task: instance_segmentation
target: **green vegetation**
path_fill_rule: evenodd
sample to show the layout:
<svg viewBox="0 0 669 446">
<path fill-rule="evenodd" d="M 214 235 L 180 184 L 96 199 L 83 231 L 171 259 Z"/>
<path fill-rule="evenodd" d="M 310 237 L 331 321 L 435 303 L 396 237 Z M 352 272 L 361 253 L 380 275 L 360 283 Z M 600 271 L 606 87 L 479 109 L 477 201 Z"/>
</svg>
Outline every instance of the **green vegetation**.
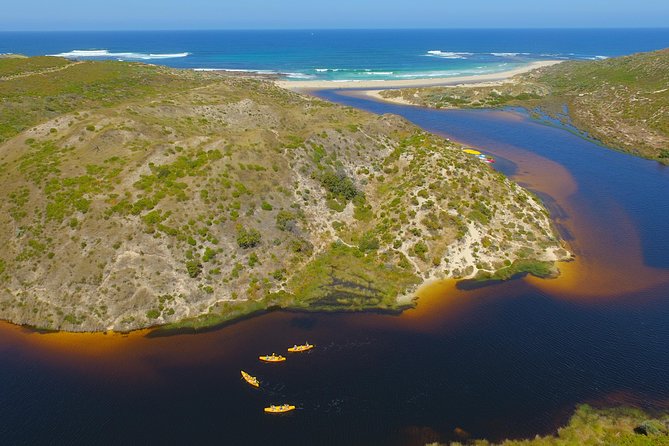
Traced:
<svg viewBox="0 0 669 446">
<path fill-rule="evenodd" d="M 321 182 L 326 190 L 334 196 L 345 201 L 349 201 L 355 198 L 359 193 L 355 185 L 351 179 L 347 177 L 344 173 L 326 172 L 321 176 Z"/>
<path fill-rule="evenodd" d="M 36 73 L 51 69 L 62 68 L 72 63 L 67 60 L 62 58 L 46 56 L 37 56 L 39 57 L 21 58 L 20 57 L 10 58 L 0 57 L 0 78 L 15 76 L 27 73 Z"/>
<path fill-rule="evenodd" d="M 359 249 L 346 246 L 340 243 L 335 243 L 313 261 L 306 265 L 302 273 L 289 281 L 288 289 L 295 299 L 292 305 L 318 309 L 337 309 L 360 310 L 371 308 L 397 309 L 396 297 L 412 286 L 420 282 L 418 278 L 411 272 L 396 266 L 383 265 L 374 253 L 366 253 Z"/>
<path fill-rule="evenodd" d="M 441 87 L 385 91 L 381 94 L 388 98 L 400 97 L 415 104 L 439 108 L 450 107 L 478 108 L 482 107 L 519 106 L 526 107 L 538 116 L 544 114 L 577 128 L 607 145 L 641 156 L 669 164 L 669 115 L 666 111 L 669 105 L 669 49 L 597 61 L 571 61 L 548 67 L 515 77 L 513 82 L 491 87 Z"/>
<path fill-rule="evenodd" d="M 283 231 L 291 231 L 296 227 L 297 217 L 293 212 L 287 211 L 282 210 L 277 213 L 276 220 L 276 227 Z"/>
<path fill-rule="evenodd" d="M 240 247 L 245 249 L 252 248 L 256 246 L 260 243 L 261 239 L 261 235 L 259 231 L 252 228 L 248 230 L 239 226 L 237 234 L 237 242 Z"/>
<path fill-rule="evenodd" d="M 177 91 L 202 85 L 202 80 L 192 76 L 175 76 L 168 70 L 161 67 L 134 63 L 102 62 L 88 62 L 73 64 L 64 59 L 49 57 L 37 57 L 21 59 L 0 59 L 0 77 L 43 71 L 46 69 L 68 65 L 67 69 L 43 75 L 19 77 L 0 82 L 0 96 L 4 105 L 0 108 L 0 142 L 5 140 L 34 125 L 62 114 L 78 110 L 113 106 L 124 101 L 134 100 L 164 91 Z"/>
<path fill-rule="evenodd" d="M 568 424 L 558 430 L 557 434 L 526 440 L 507 440 L 500 443 L 493 443 L 483 440 L 475 440 L 464 443 L 454 442 L 449 446 L 460 446 L 464 445 L 479 446 L 597 446 L 601 445 L 620 446 L 652 446 L 669 445 L 669 416 L 665 415 L 654 417 L 638 409 L 621 408 L 607 409 L 595 409 L 587 405 L 583 405 L 578 407 Z"/>
<path fill-rule="evenodd" d="M 213 308 L 207 313 L 194 318 L 187 318 L 179 321 L 166 324 L 152 331 L 151 335 L 155 336 L 158 335 L 210 329 L 254 314 L 259 313 L 275 306 L 280 302 L 275 299 L 265 299 L 257 301 L 249 301 L 237 303 L 226 303 L 219 307 Z"/>
<path fill-rule="evenodd" d="M 552 262 L 544 262 L 532 260 L 517 260 L 509 265 L 499 269 L 493 273 L 487 273 L 483 272 L 476 276 L 476 280 L 507 280 L 519 274 L 527 273 L 540 278 L 547 278 L 556 277 L 557 271 Z"/>
</svg>

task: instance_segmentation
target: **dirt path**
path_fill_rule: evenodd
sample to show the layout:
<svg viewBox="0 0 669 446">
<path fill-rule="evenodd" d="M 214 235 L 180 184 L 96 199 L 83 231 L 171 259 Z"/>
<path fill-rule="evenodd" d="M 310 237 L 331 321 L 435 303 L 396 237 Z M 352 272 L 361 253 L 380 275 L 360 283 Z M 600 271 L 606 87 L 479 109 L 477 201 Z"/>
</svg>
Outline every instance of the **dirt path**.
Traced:
<svg viewBox="0 0 669 446">
<path fill-rule="evenodd" d="M 0 77 L 0 81 L 7 81 L 26 77 L 34 75 L 44 74 L 56 72 L 75 66 L 84 62 L 80 61 L 77 61 L 64 66 L 45 69 L 44 70 L 27 72 L 14 75 L 4 76 L 5 77 Z"/>
</svg>

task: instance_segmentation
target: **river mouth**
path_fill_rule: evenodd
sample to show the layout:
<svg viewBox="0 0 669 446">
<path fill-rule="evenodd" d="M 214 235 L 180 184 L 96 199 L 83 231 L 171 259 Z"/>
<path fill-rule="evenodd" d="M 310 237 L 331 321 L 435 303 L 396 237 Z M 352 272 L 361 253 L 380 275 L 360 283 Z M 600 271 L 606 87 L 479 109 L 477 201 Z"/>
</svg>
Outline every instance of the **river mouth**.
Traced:
<svg viewBox="0 0 669 446">
<path fill-rule="evenodd" d="M 149 338 L 147 330 L 128 334 L 39 334 L 6 324 L 0 325 L 0 391 L 6 404 L 0 407 L 1 432 L 8 443 L 49 443 L 90 444 L 100 437 L 118 442 L 189 442 L 229 444 L 265 444 L 271 441 L 300 444 L 421 445 L 434 441 L 461 440 L 461 430 L 476 438 L 499 439 L 549 433 L 566 421 L 577 403 L 630 404 L 653 409 L 669 408 L 669 327 L 669 238 L 663 222 L 669 221 L 669 201 L 663 193 L 669 187 L 669 171 L 649 162 L 604 149 L 565 131 L 541 125 L 514 111 L 440 111 L 378 103 L 341 93 L 321 92 L 322 97 L 379 113 L 397 113 L 427 129 L 494 154 L 499 169 L 539 195 L 551 210 L 555 223 L 576 255 L 575 261 L 560 264 L 561 277 L 547 280 L 529 277 L 469 290 L 459 289 L 453 281 L 433 283 L 420 289 L 417 307 L 398 315 L 271 312 L 202 334 Z M 288 346 L 306 341 L 317 345 L 313 351 L 278 365 L 259 364 L 258 354 L 283 353 Z M 294 402 L 300 409 L 287 417 L 267 418 L 261 411 L 266 404 Z M 248 389 L 240 379 L 240 368 L 260 377 L 264 390 Z"/>
</svg>

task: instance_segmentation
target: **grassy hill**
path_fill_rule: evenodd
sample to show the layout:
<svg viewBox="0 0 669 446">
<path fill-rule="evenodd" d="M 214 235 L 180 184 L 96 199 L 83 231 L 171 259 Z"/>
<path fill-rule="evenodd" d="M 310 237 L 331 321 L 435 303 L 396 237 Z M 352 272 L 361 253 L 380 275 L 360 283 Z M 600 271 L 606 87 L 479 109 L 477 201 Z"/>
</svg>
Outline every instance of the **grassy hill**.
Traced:
<svg viewBox="0 0 669 446">
<path fill-rule="evenodd" d="M 647 158 L 669 163 L 669 49 L 597 61 L 578 62 L 571 61 L 540 69 L 517 77 L 511 82 L 497 86 L 481 87 L 443 87 L 388 91 L 381 93 L 388 98 L 401 97 L 418 105 L 437 107 L 493 107 L 516 105 L 542 112 L 574 125 L 607 145 Z M 564 113 L 564 105 L 568 112 Z"/>
<path fill-rule="evenodd" d="M 478 161 L 464 155 L 456 145 L 426 133 L 395 116 L 377 116 L 292 93 L 261 80 L 122 62 L 70 62 L 56 58 L 0 59 L 0 72 L 8 73 L 0 83 L 0 221 L 4 230 L 0 235 L 0 317 L 18 323 L 65 330 L 128 330 L 154 325 L 205 326 L 271 306 L 329 310 L 396 309 L 411 304 L 410 291 L 426 279 L 441 277 L 484 277 L 519 270 L 549 273 L 555 260 L 567 258 L 538 199 Z"/>
</svg>

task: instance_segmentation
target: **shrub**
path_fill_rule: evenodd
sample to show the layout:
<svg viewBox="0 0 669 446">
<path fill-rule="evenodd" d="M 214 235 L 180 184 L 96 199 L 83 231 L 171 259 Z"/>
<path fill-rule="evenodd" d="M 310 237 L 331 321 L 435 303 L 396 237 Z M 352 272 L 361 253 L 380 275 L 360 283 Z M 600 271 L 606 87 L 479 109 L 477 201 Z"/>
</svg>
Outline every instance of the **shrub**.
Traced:
<svg viewBox="0 0 669 446">
<path fill-rule="evenodd" d="M 240 247 L 246 249 L 254 247 L 258 245 L 261 240 L 261 236 L 260 232 L 252 228 L 247 230 L 239 226 L 237 233 L 237 242 Z"/>
<path fill-rule="evenodd" d="M 371 232 L 366 232 L 361 238 L 358 245 L 359 249 L 364 252 L 378 250 L 380 245 L 378 238 Z"/>
<path fill-rule="evenodd" d="M 191 260 L 186 263 L 187 272 L 191 278 L 195 278 L 200 274 L 202 267 L 202 265 L 196 260 Z"/>
<path fill-rule="evenodd" d="M 213 258 L 216 256 L 216 251 L 212 249 L 209 247 L 207 247 L 203 255 L 203 260 L 204 262 L 208 262 Z"/>
<path fill-rule="evenodd" d="M 261 209 L 266 211 L 270 211 L 274 209 L 273 208 L 272 205 L 267 202 L 263 201 L 261 205 Z"/>
<path fill-rule="evenodd" d="M 424 259 L 426 254 L 428 250 L 428 247 L 424 242 L 420 241 L 415 244 L 413 248 L 414 254 L 419 257 L 419 258 Z"/>
<path fill-rule="evenodd" d="M 288 231 L 293 232 L 296 228 L 296 220 L 297 218 L 295 214 L 289 211 L 281 210 L 283 211 L 279 211 L 276 217 L 276 224 L 277 228 L 283 231 Z"/>
<path fill-rule="evenodd" d="M 352 180 L 342 173 L 326 172 L 321 177 L 321 183 L 326 190 L 332 194 L 348 201 L 352 200 L 359 192 Z"/>
</svg>

